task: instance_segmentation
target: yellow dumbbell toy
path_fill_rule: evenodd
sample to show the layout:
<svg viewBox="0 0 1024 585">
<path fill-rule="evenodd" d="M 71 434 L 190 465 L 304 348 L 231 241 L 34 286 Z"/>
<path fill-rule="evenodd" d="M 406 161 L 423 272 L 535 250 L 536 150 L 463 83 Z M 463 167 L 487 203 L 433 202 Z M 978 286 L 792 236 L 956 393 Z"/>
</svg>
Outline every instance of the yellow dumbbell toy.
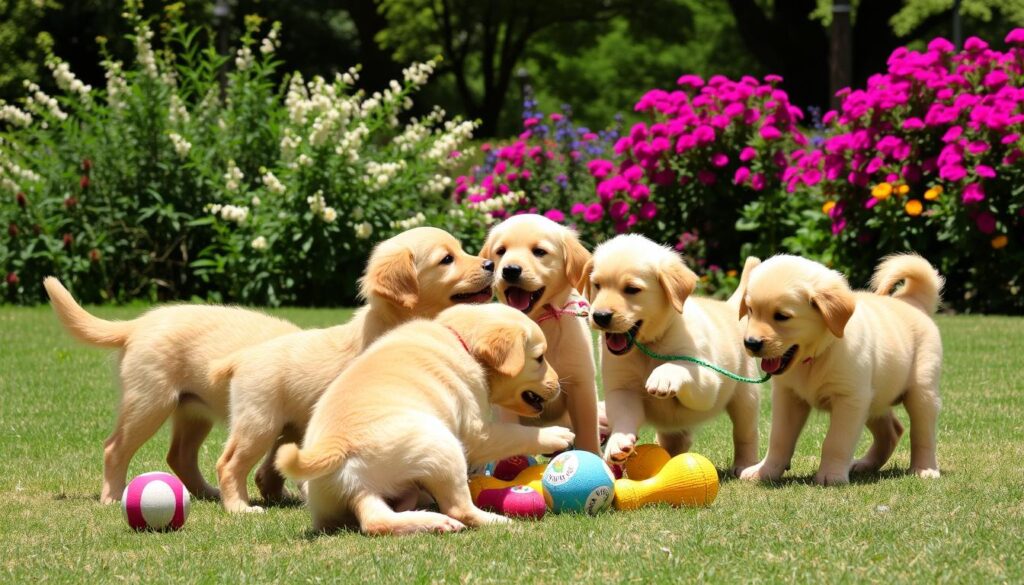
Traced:
<svg viewBox="0 0 1024 585">
<path fill-rule="evenodd" d="M 685 453 L 670 459 L 656 475 L 645 480 L 623 479 L 615 481 L 615 508 L 621 510 L 633 510 L 650 503 L 667 503 L 674 506 L 703 506 L 711 504 L 717 496 L 719 485 L 717 469 L 706 457 L 692 453 Z"/>
<path fill-rule="evenodd" d="M 672 457 L 664 448 L 656 444 L 642 444 L 635 447 L 633 454 L 624 464 L 625 477 L 632 480 L 644 480 L 652 477 L 658 473 Z"/>
<path fill-rule="evenodd" d="M 473 501 L 477 502 L 479 494 L 484 490 L 505 488 L 517 486 L 527 486 L 533 489 L 542 496 L 544 492 L 541 479 L 547 466 L 547 463 L 530 466 L 522 471 L 512 481 L 505 481 L 489 476 L 477 476 L 470 478 L 469 485 Z"/>
</svg>

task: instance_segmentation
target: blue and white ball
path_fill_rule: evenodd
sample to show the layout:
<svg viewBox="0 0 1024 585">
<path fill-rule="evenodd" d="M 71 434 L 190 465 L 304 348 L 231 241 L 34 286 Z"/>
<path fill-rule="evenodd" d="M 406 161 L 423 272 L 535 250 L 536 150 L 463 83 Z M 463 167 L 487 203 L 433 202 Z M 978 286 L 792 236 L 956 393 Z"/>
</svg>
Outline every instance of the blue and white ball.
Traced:
<svg viewBox="0 0 1024 585">
<path fill-rule="evenodd" d="M 542 481 L 548 506 L 556 513 L 571 512 L 584 512 L 588 514 L 596 514 L 610 507 L 614 497 L 614 477 L 610 469 L 601 458 L 587 451 L 574 450 L 564 452 L 552 459 L 545 471 Z"/>
</svg>

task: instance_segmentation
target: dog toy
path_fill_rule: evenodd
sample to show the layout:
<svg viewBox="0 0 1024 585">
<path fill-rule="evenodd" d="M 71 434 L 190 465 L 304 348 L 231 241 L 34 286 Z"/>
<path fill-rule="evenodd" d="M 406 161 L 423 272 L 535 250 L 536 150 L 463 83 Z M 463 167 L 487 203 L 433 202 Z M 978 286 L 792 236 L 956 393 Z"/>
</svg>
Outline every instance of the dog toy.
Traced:
<svg viewBox="0 0 1024 585">
<path fill-rule="evenodd" d="M 636 480 L 645 480 L 657 474 L 672 457 L 662 446 L 654 444 L 643 444 L 636 447 L 632 456 L 625 462 L 624 467 L 625 476 L 629 479 Z"/>
<path fill-rule="evenodd" d="M 526 455 L 519 455 L 496 461 L 491 470 L 491 475 L 496 478 L 501 480 L 510 481 L 516 478 L 519 473 L 528 468 L 537 464 L 537 462 L 533 457 Z"/>
<path fill-rule="evenodd" d="M 543 485 L 541 479 L 547 466 L 543 464 L 537 464 L 523 470 L 511 480 L 505 481 L 492 476 L 476 476 L 469 479 L 469 485 L 473 502 L 480 506 L 478 499 L 481 493 L 486 490 L 499 490 L 519 486 L 529 487 L 539 494 L 543 494 Z"/>
<path fill-rule="evenodd" d="M 497 489 L 483 489 L 476 498 L 477 505 L 484 510 L 490 510 L 509 517 L 531 518 L 538 519 L 542 518 L 546 510 L 546 503 L 542 494 L 531 487 L 524 485 L 519 485 Z"/>
<path fill-rule="evenodd" d="M 181 528 L 188 516 L 190 505 L 190 494 L 181 481 L 173 475 L 162 472 L 148 472 L 135 477 L 127 486 L 122 495 L 122 507 L 125 518 L 130 527 L 136 530 L 176 530 Z"/>
<path fill-rule="evenodd" d="M 624 479 L 615 482 L 615 507 L 620 510 L 633 510 L 650 503 L 665 503 L 675 506 L 701 506 L 710 505 L 717 496 L 719 485 L 717 470 L 709 460 L 699 454 L 685 453 L 670 459 L 654 476 L 644 480 Z"/>
<path fill-rule="evenodd" d="M 595 514 L 608 508 L 614 496 L 614 478 L 612 472 L 601 458 L 587 451 L 573 450 L 562 453 L 550 461 L 542 479 L 544 494 L 548 504 L 554 513 L 571 512 L 585 512 L 589 514 Z"/>
</svg>

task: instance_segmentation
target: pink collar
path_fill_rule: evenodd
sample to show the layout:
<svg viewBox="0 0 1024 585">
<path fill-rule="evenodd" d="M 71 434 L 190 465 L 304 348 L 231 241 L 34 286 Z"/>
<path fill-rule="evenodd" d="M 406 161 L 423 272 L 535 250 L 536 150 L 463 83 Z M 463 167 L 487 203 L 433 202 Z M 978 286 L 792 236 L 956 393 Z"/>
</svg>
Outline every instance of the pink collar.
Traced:
<svg viewBox="0 0 1024 585">
<path fill-rule="evenodd" d="M 445 327 L 449 329 L 455 336 L 458 340 L 462 346 L 468 353 L 472 354 L 470 348 L 466 342 L 463 338 L 455 329 L 451 327 L 446 325 Z"/>
<path fill-rule="evenodd" d="M 545 310 L 536 320 L 537 323 L 552 319 L 558 320 L 564 315 L 569 315 L 579 317 L 588 317 L 590 306 L 586 300 L 580 299 L 575 300 L 571 300 L 560 309 L 556 309 L 549 304 L 545 306 Z"/>
</svg>

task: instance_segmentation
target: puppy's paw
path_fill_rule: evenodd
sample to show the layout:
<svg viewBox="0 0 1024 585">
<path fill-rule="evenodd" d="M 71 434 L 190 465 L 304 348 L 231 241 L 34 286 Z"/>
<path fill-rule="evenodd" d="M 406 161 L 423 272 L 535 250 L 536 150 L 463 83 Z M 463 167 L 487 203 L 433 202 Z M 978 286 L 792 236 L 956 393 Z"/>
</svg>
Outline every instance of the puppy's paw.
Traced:
<svg viewBox="0 0 1024 585">
<path fill-rule="evenodd" d="M 245 502 L 240 501 L 233 503 L 225 503 L 224 506 L 227 512 L 234 514 L 258 514 L 265 513 L 265 509 L 259 506 L 246 504 Z"/>
<path fill-rule="evenodd" d="M 636 436 L 632 434 L 616 433 L 610 436 L 607 442 L 605 453 L 605 460 L 610 464 L 616 464 L 621 465 L 633 454 L 636 442 Z"/>
<path fill-rule="evenodd" d="M 743 480 L 752 481 L 774 482 L 779 480 L 784 472 L 784 468 L 776 465 L 770 465 L 763 460 L 752 466 L 750 466 L 740 471 L 738 477 Z"/>
<path fill-rule="evenodd" d="M 688 377 L 685 370 L 673 364 L 664 364 L 654 369 L 646 381 L 646 391 L 651 395 L 657 398 L 666 399 L 675 397 L 683 387 L 687 381 Z"/>
<path fill-rule="evenodd" d="M 864 474 L 875 473 L 881 468 L 882 464 L 874 459 L 862 458 L 861 459 L 855 460 L 850 467 L 850 474 Z"/>
<path fill-rule="evenodd" d="M 758 463 L 755 462 L 753 463 L 745 461 L 735 461 L 730 470 L 731 477 L 740 478 L 742 473 L 747 469 L 752 467 Z"/>
<path fill-rule="evenodd" d="M 848 470 L 830 470 L 820 469 L 814 479 L 815 483 L 822 486 L 834 486 L 845 485 L 849 483 L 849 474 Z"/>
<path fill-rule="evenodd" d="M 939 469 L 935 468 L 912 468 L 911 472 L 918 477 L 924 479 L 938 479 L 941 475 Z"/>
<path fill-rule="evenodd" d="M 540 451 L 544 453 L 551 453 L 567 449 L 572 443 L 575 437 L 574 433 L 567 428 L 554 426 L 539 429 L 539 435 L 538 439 Z"/>
</svg>

